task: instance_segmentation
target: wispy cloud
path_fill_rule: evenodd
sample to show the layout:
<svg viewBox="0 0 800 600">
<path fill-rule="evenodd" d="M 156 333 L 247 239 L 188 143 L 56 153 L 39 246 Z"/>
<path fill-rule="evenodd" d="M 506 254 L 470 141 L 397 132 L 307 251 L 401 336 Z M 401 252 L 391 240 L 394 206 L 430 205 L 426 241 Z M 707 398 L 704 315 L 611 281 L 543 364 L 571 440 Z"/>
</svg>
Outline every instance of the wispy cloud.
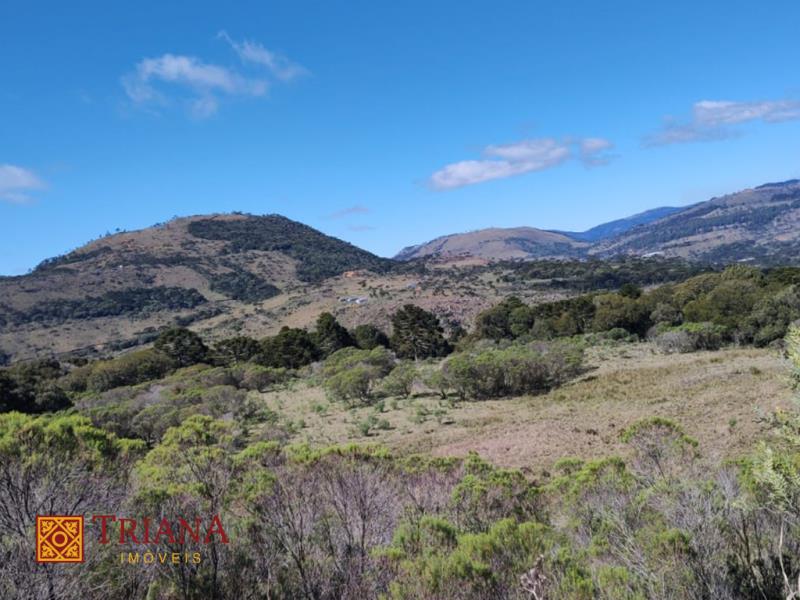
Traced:
<svg viewBox="0 0 800 600">
<path fill-rule="evenodd" d="M 264 67 L 276 78 L 282 81 L 289 81 L 298 77 L 309 74 L 308 70 L 303 66 L 293 62 L 281 54 L 269 50 L 259 43 L 247 40 L 240 42 L 233 40 L 225 30 L 218 32 L 218 38 L 225 40 L 234 50 L 242 61 Z"/>
<path fill-rule="evenodd" d="M 122 77 L 122 85 L 128 97 L 136 106 L 150 108 L 168 105 L 177 102 L 186 105 L 193 116 L 203 118 L 213 115 L 218 109 L 221 99 L 225 97 L 262 97 L 268 94 L 272 80 L 288 81 L 306 72 L 304 68 L 254 42 L 237 43 L 222 31 L 219 35 L 229 43 L 242 61 L 253 68 L 247 73 L 234 68 L 210 63 L 193 56 L 167 53 L 155 58 L 145 58 L 137 64 L 132 71 Z"/>
<path fill-rule="evenodd" d="M 327 218 L 332 219 L 339 219 L 344 218 L 349 216 L 365 214 L 369 213 L 370 209 L 362 205 L 358 204 L 334 212 L 327 215 Z"/>
<path fill-rule="evenodd" d="M 429 185 L 436 190 L 445 190 L 552 168 L 574 158 L 578 158 L 589 166 L 607 164 L 612 157 L 605 153 L 614 146 L 609 141 L 601 138 L 568 139 L 561 141 L 554 138 L 536 138 L 508 144 L 486 146 L 482 153 L 484 158 L 479 160 L 467 160 L 449 164 L 434 173 L 429 179 Z"/>
<path fill-rule="evenodd" d="M 24 204 L 33 201 L 31 193 L 44 188 L 45 184 L 33 171 L 17 166 L 9 164 L 0 164 L 0 200 L 11 203 L 18 204 Z"/>
<path fill-rule="evenodd" d="M 662 129 L 645 137 L 644 142 L 645 146 L 654 146 L 681 143 L 715 141 L 740 136 L 740 131 L 730 126 L 756 121 L 767 123 L 776 123 L 800 119 L 800 101 L 783 99 L 768 101 L 742 102 L 710 100 L 699 101 L 693 105 L 691 119 L 683 121 L 667 118 Z"/>
</svg>

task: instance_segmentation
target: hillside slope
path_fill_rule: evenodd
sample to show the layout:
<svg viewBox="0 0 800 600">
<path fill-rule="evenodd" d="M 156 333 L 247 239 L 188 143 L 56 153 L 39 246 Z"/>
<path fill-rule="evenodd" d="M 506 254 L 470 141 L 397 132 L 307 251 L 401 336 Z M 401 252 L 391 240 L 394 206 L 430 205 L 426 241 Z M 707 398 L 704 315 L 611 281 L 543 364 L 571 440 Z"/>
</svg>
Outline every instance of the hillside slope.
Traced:
<svg viewBox="0 0 800 600">
<path fill-rule="evenodd" d="M 153 331 L 168 324 L 201 321 L 251 305 L 260 304 L 284 297 L 346 271 L 363 270 L 379 273 L 391 268 L 392 262 L 279 215 L 258 216 L 230 214 L 181 218 L 143 230 L 115 234 L 94 241 L 70 253 L 43 262 L 29 275 L 0 278 L 0 349 L 11 353 L 27 347 L 62 351 L 122 340 L 146 340 Z"/>
<path fill-rule="evenodd" d="M 663 218 L 669 215 L 685 209 L 678 207 L 659 207 L 642 212 L 628 217 L 615 220 L 595 226 L 583 232 L 557 231 L 557 233 L 561 233 L 577 240 L 595 243 L 599 241 L 621 235 L 639 225 L 644 225 Z"/>
<path fill-rule="evenodd" d="M 638 226 L 618 236 L 599 242 L 589 252 L 602 257 L 617 254 L 645 255 L 654 253 L 719 263 L 749 261 L 765 264 L 796 263 L 800 257 L 800 180 L 766 184 L 699 203 L 645 225 Z"/>
<path fill-rule="evenodd" d="M 444 257 L 471 256 L 495 260 L 540 258 L 545 257 L 570 257 L 579 256 L 588 245 L 584 242 L 574 240 L 564 234 L 528 227 L 515 228 L 489 228 L 466 233 L 447 235 L 419 245 L 406 247 L 394 257 L 398 260 L 408 260 L 435 256 Z"/>
</svg>

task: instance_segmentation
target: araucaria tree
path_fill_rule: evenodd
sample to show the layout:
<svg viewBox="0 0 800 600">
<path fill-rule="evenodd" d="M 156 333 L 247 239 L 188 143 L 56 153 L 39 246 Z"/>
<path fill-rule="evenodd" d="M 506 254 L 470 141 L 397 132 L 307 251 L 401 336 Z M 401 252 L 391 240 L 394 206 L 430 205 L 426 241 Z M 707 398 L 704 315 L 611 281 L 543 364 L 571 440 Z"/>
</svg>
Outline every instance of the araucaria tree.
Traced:
<svg viewBox="0 0 800 600">
<path fill-rule="evenodd" d="M 391 338 L 391 345 L 397 356 L 401 358 L 419 359 L 446 356 L 451 350 L 451 346 L 445 338 L 442 327 L 437 316 L 413 304 L 406 304 L 392 316 L 393 332 Z"/>
</svg>

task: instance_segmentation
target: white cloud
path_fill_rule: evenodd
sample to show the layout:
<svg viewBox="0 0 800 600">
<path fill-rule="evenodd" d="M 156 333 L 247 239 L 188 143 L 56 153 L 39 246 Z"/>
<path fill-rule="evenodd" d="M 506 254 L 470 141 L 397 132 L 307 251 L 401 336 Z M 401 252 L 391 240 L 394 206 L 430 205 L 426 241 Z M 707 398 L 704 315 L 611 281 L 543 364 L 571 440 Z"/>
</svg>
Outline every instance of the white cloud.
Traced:
<svg viewBox="0 0 800 600">
<path fill-rule="evenodd" d="M 122 78 L 122 84 L 129 99 L 136 105 L 142 107 L 166 105 L 176 101 L 185 105 L 191 114 L 198 118 L 204 118 L 216 114 L 222 98 L 239 96 L 248 97 L 264 97 L 270 89 L 270 80 L 286 82 L 308 72 L 305 68 L 276 53 L 271 52 L 257 42 L 246 41 L 241 43 L 235 42 L 223 31 L 218 36 L 226 40 L 249 69 L 237 69 L 205 62 L 195 56 L 168 54 L 153 58 L 146 58 L 139 62 L 132 71 Z"/>
<path fill-rule="evenodd" d="M 611 142 L 602 138 L 585 138 L 579 141 L 579 151 L 581 160 L 587 167 L 598 166 L 602 166 L 608 164 L 615 156 L 607 153 L 614 147 Z"/>
<path fill-rule="evenodd" d="M 435 172 L 429 179 L 430 186 L 437 190 L 447 190 L 492 180 L 543 170 L 554 167 L 576 157 L 580 158 L 586 164 L 605 164 L 610 158 L 601 155 L 605 151 L 613 146 L 609 141 L 599 138 L 560 141 L 553 138 L 537 138 L 504 145 L 489 145 L 482 152 L 486 158 L 481 160 L 466 160 L 450 164 Z M 577 153 L 573 147 L 577 145 Z"/>
<path fill-rule="evenodd" d="M 309 73 L 305 67 L 293 62 L 281 54 L 268 50 L 260 43 L 247 40 L 240 42 L 233 40 L 224 30 L 219 32 L 218 37 L 226 41 L 235 51 L 243 62 L 263 66 L 276 78 L 282 81 L 289 81 Z"/>
<path fill-rule="evenodd" d="M 30 170 L 18 166 L 7 164 L 0 164 L 0 200 L 17 204 L 23 204 L 32 201 L 30 193 L 44 188 L 45 184 L 37 175 Z"/>
<path fill-rule="evenodd" d="M 739 132 L 729 126 L 756 121 L 774 123 L 800 119 L 800 101 L 784 100 L 745 102 L 710 100 L 702 100 L 692 105 L 692 119 L 685 123 L 668 118 L 662 129 L 645 137 L 645 145 L 652 146 L 669 144 L 720 140 L 738 136 Z"/>
<path fill-rule="evenodd" d="M 169 101 L 165 90 L 188 92 L 188 104 L 193 114 L 199 117 L 209 116 L 215 112 L 218 106 L 218 95 L 223 94 L 229 95 L 262 96 L 268 92 L 268 85 L 265 80 L 245 77 L 224 67 L 203 62 L 195 57 L 169 54 L 165 54 L 160 57 L 145 59 L 138 63 L 134 71 L 123 78 L 122 83 L 129 98 L 136 104 L 157 103 L 163 104 Z"/>
<path fill-rule="evenodd" d="M 695 122 L 711 126 L 737 124 L 755 120 L 761 120 L 772 123 L 796 119 L 800 119 L 800 102 L 788 100 L 752 102 L 710 101 L 706 100 L 695 103 L 693 113 Z"/>
</svg>

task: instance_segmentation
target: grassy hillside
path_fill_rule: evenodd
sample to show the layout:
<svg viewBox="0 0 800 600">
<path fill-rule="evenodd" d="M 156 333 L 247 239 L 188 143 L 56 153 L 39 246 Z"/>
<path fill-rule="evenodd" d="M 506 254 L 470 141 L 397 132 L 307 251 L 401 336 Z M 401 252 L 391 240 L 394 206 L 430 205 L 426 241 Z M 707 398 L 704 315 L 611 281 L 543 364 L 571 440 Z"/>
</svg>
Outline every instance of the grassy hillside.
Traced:
<svg viewBox="0 0 800 600">
<path fill-rule="evenodd" d="M 621 253 L 645 254 L 657 252 L 667 256 L 676 256 L 725 264 L 743 260 L 763 264 L 796 263 L 800 241 L 800 183 L 792 180 L 782 183 L 768 184 L 700 203 L 647 225 L 635 228 L 620 236 L 602 242 L 592 249 L 592 253 L 606 256 Z"/>
</svg>

